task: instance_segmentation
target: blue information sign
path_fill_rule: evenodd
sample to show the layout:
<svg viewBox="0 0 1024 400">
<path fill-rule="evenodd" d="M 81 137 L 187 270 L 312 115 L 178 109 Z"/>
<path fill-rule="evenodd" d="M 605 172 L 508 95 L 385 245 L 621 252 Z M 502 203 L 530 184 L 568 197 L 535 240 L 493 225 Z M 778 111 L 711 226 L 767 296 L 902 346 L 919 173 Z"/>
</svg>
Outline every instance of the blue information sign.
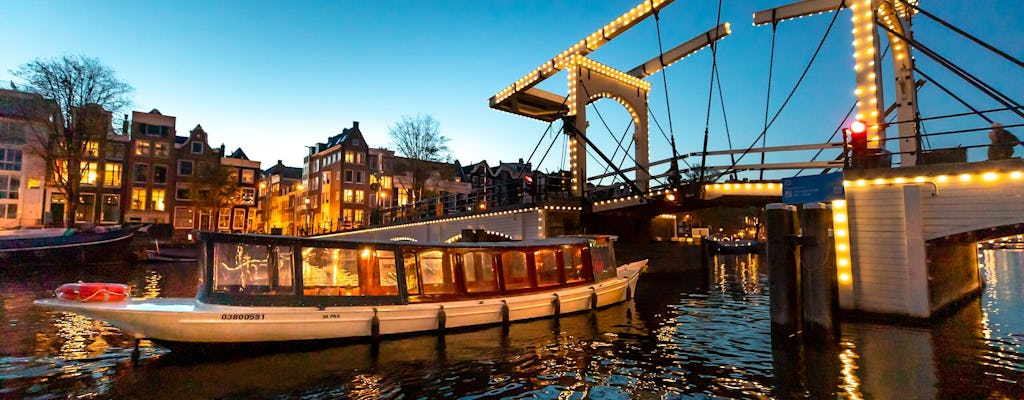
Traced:
<svg viewBox="0 0 1024 400">
<path fill-rule="evenodd" d="M 845 193 L 843 185 L 843 180 L 844 176 L 842 172 L 836 172 L 834 173 L 800 177 L 786 178 L 782 179 L 782 202 L 788 204 L 799 204 L 817 202 L 829 202 L 833 200 L 841 199 L 845 199 Z"/>
</svg>

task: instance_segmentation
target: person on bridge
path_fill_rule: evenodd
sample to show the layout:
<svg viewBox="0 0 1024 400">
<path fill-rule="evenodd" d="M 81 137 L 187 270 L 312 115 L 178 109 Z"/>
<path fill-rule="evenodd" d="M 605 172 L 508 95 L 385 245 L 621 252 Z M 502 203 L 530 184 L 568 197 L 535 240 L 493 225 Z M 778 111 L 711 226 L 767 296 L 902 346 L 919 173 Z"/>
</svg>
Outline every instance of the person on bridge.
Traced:
<svg viewBox="0 0 1024 400">
<path fill-rule="evenodd" d="M 1013 155 L 1014 147 L 1019 144 L 1024 145 L 1017 137 L 1004 129 L 1000 123 L 992 123 L 992 129 L 989 133 L 989 137 L 991 141 L 988 151 L 988 160 L 1010 159 Z"/>
</svg>

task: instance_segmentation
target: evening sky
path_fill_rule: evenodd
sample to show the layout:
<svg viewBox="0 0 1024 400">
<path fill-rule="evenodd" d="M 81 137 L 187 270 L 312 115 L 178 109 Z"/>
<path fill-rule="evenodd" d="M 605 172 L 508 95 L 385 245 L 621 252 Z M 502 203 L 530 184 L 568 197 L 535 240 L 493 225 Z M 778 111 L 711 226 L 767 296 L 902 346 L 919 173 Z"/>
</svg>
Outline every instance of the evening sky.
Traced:
<svg viewBox="0 0 1024 400">
<path fill-rule="evenodd" d="M 567 168 L 563 140 L 544 133 L 549 124 L 490 109 L 486 100 L 498 91 L 638 3 L 634 1 L 166 1 L 0 1 L 0 80 L 17 80 L 8 72 L 33 59 L 80 54 L 98 58 L 136 89 L 133 110 L 148 111 L 154 108 L 177 118 L 177 135 L 184 135 L 199 123 L 208 132 L 211 145 L 242 149 L 266 169 L 280 159 L 290 166 L 300 166 L 305 146 L 321 142 L 357 121 L 370 146 L 392 147 L 386 130 L 404 115 L 429 114 L 439 120 L 454 157 L 462 162 L 531 160 L 536 168 L 547 147 L 554 143 L 540 170 Z M 720 20 L 731 22 L 732 35 L 721 41 L 717 53 L 726 117 L 717 91 L 711 103 L 710 121 L 707 125 L 712 56 L 708 48 L 667 69 L 672 132 L 661 73 L 648 78 L 652 85 L 650 106 L 662 129 L 652 122 L 651 160 L 671 155 L 666 138 L 673 132 L 681 154 L 701 150 L 706 125 L 711 149 L 746 148 L 764 127 L 772 26 L 752 26 L 752 13 L 787 1 L 725 1 Z M 768 133 L 767 145 L 823 142 L 836 130 L 855 100 L 850 10 L 840 14 L 803 84 Z M 678 0 L 661 11 L 659 27 L 652 17 L 590 55 L 592 59 L 626 71 L 658 54 L 658 27 L 666 50 L 714 26 L 719 2 Z M 1024 9 L 1017 0 L 928 0 L 920 6 L 1019 59 L 1024 57 Z M 1019 102 L 1024 100 L 1021 70 L 920 15 L 914 19 L 916 38 Z M 773 115 L 800 76 L 832 20 L 832 12 L 777 25 L 770 107 Z M 609 156 L 615 151 L 615 138 L 628 128 L 627 113 L 612 100 L 599 100 L 590 110 L 590 135 Z M 1000 107 L 919 54 L 918 67 L 980 109 Z M 933 85 L 924 85 L 920 93 L 922 117 L 967 111 Z M 926 132 L 988 125 L 977 117 L 925 123 Z M 969 137 L 937 138 L 928 143 L 933 147 L 984 143 L 984 131 Z M 565 95 L 567 78 L 564 72 L 541 84 L 541 88 Z M 1005 124 L 1022 122 L 1006 113 L 998 115 Z"/>
</svg>

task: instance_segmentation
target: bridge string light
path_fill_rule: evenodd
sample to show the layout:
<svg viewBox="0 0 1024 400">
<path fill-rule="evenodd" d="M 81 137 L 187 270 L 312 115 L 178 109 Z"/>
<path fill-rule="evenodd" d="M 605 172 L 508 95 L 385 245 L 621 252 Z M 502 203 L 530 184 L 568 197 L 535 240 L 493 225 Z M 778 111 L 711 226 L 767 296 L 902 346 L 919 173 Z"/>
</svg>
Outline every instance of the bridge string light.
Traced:
<svg viewBox="0 0 1024 400">
<path fill-rule="evenodd" d="M 989 171 L 975 174 L 965 173 L 956 175 L 956 181 L 966 183 L 978 181 L 989 183 L 994 183 L 1007 180 L 1022 180 L 1024 177 L 1024 172 L 1020 171 L 999 172 Z M 924 183 L 928 182 L 939 183 L 951 183 L 951 178 L 947 175 L 939 175 L 935 176 L 916 176 L 912 178 L 907 177 L 881 178 L 870 179 L 870 183 L 874 185 L 898 185 L 914 183 Z M 864 179 L 858 179 L 854 181 L 844 180 L 842 184 L 846 187 L 864 187 L 868 186 L 868 180 Z"/>
<path fill-rule="evenodd" d="M 577 212 L 582 211 L 582 207 L 566 206 L 552 206 L 526 208 L 471 215 L 445 218 L 440 219 L 393 225 L 381 227 L 341 232 L 319 236 L 322 237 L 338 237 L 375 232 L 399 228 L 405 228 L 457 221 L 466 221 L 483 218 L 508 215 L 529 213 L 539 210 L 551 210 Z"/>
<path fill-rule="evenodd" d="M 618 17 L 591 34 L 525 75 L 493 96 L 491 101 L 492 105 L 502 102 L 514 94 L 530 88 L 542 80 L 570 66 L 568 59 L 575 56 L 584 56 L 588 54 L 614 38 L 623 31 L 672 2 L 674 0 L 646 0 Z"/>
</svg>

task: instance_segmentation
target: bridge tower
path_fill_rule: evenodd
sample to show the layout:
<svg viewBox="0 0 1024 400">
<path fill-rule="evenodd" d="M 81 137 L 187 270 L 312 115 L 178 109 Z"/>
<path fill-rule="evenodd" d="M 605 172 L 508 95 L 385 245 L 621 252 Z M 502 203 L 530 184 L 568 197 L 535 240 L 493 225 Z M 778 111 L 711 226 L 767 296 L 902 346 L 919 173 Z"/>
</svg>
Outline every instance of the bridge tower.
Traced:
<svg viewBox="0 0 1024 400">
<path fill-rule="evenodd" d="M 651 84 L 643 79 L 728 35 L 729 31 L 728 23 L 722 24 L 636 67 L 627 73 L 589 59 L 585 56 L 603 45 L 645 18 L 656 13 L 674 0 L 646 0 L 535 69 L 489 99 L 490 107 L 500 110 L 548 122 L 561 118 L 568 126 L 564 127 L 570 138 L 571 191 L 575 197 L 583 197 L 586 186 L 587 145 L 604 158 L 603 153 L 591 144 L 585 135 L 587 127 L 586 106 L 601 98 L 613 99 L 625 107 L 631 116 L 634 128 L 634 157 L 635 162 L 633 188 L 643 194 L 649 190 L 650 173 L 647 102 Z M 567 70 L 569 75 L 568 96 L 562 96 L 536 88 L 537 84 L 562 70 Z M 610 160 L 605 159 L 624 179 L 629 180 Z"/>
<path fill-rule="evenodd" d="M 913 60 L 906 39 L 912 39 L 911 20 L 914 10 L 904 5 L 904 1 L 915 5 L 918 0 L 806 0 L 754 13 L 754 25 L 773 24 L 799 17 L 848 8 L 852 11 L 854 58 L 854 70 L 856 75 L 857 119 L 866 123 L 868 128 L 868 147 L 877 151 L 885 147 L 886 131 L 882 73 L 882 48 L 879 38 L 876 21 L 885 25 L 888 40 L 891 50 L 895 83 L 895 106 L 898 118 L 898 136 L 901 167 L 917 166 L 917 160 L 921 150 L 918 135 L 918 108 Z"/>
</svg>

